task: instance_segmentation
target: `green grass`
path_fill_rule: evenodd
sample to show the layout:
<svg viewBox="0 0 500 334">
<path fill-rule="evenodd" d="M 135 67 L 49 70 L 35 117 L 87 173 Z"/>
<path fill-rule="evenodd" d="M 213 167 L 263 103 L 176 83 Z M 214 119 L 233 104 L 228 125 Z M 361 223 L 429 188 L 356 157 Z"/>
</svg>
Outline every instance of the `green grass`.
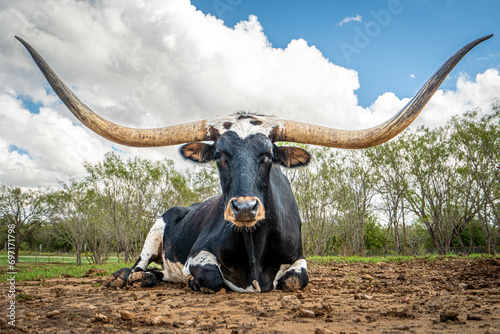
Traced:
<svg viewBox="0 0 500 334">
<path fill-rule="evenodd" d="M 17 282 L 21 281 L 38 280 L 53 278 L 62 278 L 68 275 L 75 277 L 82 277 L 90 268 L 96 268 L 105 270 L 107 275 L 123 267 L 131 267 L 134 263 L 126 263 L 123 262 L 119 263 L 108 263 L 100 265 L 83 264 L 82 266 L 77 266 L 74 264 L 27 264 L 19 263 L 15 266 L 17 273 L 15 276 Z M 11 275 L 8 274 L 8 266 L 0 266 L 0 282 L 5 282 Z"/>
<path fill-rule="evenodd" d="M 42 253 L 40 254 L 36 252 L 23 252 L 25 251 L 19 253 L 19 263 L 42 264 L 76 264 L 76 256 L 67 254 Z M 0 252 L 0 266 L 8 265 L 8 257 L 7 252 Z M 115 256 L 111 256 L 106 263 L 117 263 L 119 259 Z M 83 253 L 81 258 L 82 264 L 91 264 L 87 259 Z"/>
</svg>

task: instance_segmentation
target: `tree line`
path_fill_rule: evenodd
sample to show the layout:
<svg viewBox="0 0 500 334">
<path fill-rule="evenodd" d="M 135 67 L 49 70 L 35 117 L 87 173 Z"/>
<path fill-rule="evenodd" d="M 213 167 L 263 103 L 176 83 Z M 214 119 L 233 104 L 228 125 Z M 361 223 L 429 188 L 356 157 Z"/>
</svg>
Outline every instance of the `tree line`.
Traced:
<svg viewBox="0 0 500 334">
<path fill-rule="evenodd" d="M 297 200 L 302 219 L 304 248 L 307 255 L 364 255 L 368 249 L 380 249 L 383 253 L 416 254 L 426 247 L 434 247 L 439 254 L 448 254 L 452 247 L 470 248 L 482 245 L 487 253 L 493 254 L 500 243 L 500 104 L 496 103 L 487 115 L 475 110 L 454 118 L 445 125 L 434 129 L 422 127 L 415 132 L 407 131 L 390 142 L 366 150 L 341 150 L 304 146 L 314 158 L 307 168 L 283 169 L 290 181 Z M 47 251 L 73 251 L 79 265 L 84 255 L 93 263 L 103 263 L 113 254 L 126 261 L 131 261 L 139 254 L 147 233 L 157 217 L 172 206 L 186 206 L 219 194 L 220 188 L 216 167 L 213 163 L 180 172 L 170 160 L 154 161 L 138 158 L 125 160 L 113 152 L 109 152 L 101 163 L 85 163 L 86 176 L 62 182 L 54 189 L 25 190 L 7 185 L 0 186 L 0 241 L 8 248 L 7 235 L 15 234 L 15 259 L 21 249 L 37 250 L 41 243 Z"/>
<path fill-rule="evenodd" d="M 487 253 L 493 254 L 500 240 L 500 105 L 494 104 L 492 113 L 482 114 L 476 110 L 454 118 L 444 126 L 433 129 L 422 127 L 415 132 L 406 131 L 396 139 L 373 148 L 357 151 L 345 151 L 326 149 L 309 149 L 317 159 L 310 168 L 288 172 L 303 216 L 306 253 L 324 255 L 339 252 L 346 254 L 364 254 L 367 248 L 383 248 L 386 254 L 390 249 L 396 253 L 416 253 L 423 247 L 433 245 L 439 254 L 448 254 L 453 246 L 465 247 L 484 246 Z"/>
</svg>

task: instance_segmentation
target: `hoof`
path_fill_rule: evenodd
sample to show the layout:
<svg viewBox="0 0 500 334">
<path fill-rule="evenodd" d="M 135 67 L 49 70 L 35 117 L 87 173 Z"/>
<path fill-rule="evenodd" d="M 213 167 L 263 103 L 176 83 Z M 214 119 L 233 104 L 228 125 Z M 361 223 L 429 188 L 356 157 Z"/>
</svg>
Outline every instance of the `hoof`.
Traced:
<svg viewBox="0 0 500 334">
<path fill-rule="evenodd" d="M 300 272 L 296 271 L 297 270 L 292 270 L 286 273 L 278 282 L 277 289 L 293 292 L 302 289 L 307 286 L 308 282 L 308 275 L 306 270 L 303 267 Z"/>
<path fill-rule="evenodd" d="M 127 283 L 132 286 L 137 287 L 153 287 L 158 281 L 156 275 L 150 272 L 140 271 L 136 271 L 138 272 L 133 272 L 128 276 Z"/>
<path fill-rule="evenodd" d="M 122 268 L 109 276 L 105 279 L 104 284 L 107 287 L 116 289 L 118 288 L 122 288 L 127 284 L 127 280 L 132 271 L 128 268 Z"/>
<path fill-rule="evenodd" d="M 283 282 L 283 291 L 295 292 L 296 291 L 301 289 L 301 283 L 298 277 L 296 276 L 288 276 Z"/>
<path fill-rule="evenodd" d="M 214 294 L 218 292 L 221 288 L 223 286 L 208 287 L 200 285 L 198 281 L 191 274 L 187 279 L 187 283 L 189 288 L 194 291 L 196 292 L 200 292 L 206 294 Z"/>
</svg>

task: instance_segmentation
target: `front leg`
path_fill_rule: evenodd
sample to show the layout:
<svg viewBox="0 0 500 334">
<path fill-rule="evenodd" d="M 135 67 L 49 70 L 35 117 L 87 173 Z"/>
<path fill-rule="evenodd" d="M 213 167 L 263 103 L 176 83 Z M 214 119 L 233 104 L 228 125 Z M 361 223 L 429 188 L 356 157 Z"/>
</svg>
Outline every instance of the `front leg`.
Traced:
<svg viewBox="0 0 500 334">
<path fill-rule="evenodd" d="M 141 252 L 141 254 L 131 269 L 133 272 L 142 271 L 147 271 L 148 265 L 152 262 L 162 265 L 162 254 L 164 231 L 166 223 L 163 217 L 159 217 L 156 221 L 150 230 L 147 236 Z"/>
<path fill-rule="evenodd" d="M 163 274 L 157 270 L 148 270 L 148 265 L 152 262 L 162 264 L 162 243 L 165 226 L 165 220 L 161 217 L 159 217 L 149 232 L 146 239 L 140 256 L 132 267 L 133 268 L 123 268 L 110 275 L 105 281 L 105 286 L 113 288 L 122 288 L 128 285 L 136 285 L 139 281 L 143 287 L 155 286 L 156 282 L 163 279 Z"/>
<path fill-rule="evenodd" d="M 223 286 L 223 278 L 216 257 L 211 253 L 207 251 L 201 251 L 194 257 L 189 257 L 184 268 L 184 275 L 188 277 L 187 283 L 192 290 L 205 293 L 214 293 L 220 291 Z"/>
<path fill-rule="evenodd" d="M 305 287 L 308 283 L 307 263 L 305 259 L 299 259 L 291 265 L 282 265 L 279 270 L 274 281 L 274 288 L 287 291 L 296 291 Z"/>
</svg>

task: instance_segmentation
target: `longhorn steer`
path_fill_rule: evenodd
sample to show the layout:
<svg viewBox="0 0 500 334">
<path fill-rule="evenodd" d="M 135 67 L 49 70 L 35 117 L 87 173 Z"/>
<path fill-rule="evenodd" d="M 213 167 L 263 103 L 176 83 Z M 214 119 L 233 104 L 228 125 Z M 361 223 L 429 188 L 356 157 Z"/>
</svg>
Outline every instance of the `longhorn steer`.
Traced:
<svg viewBox="0 0 500 334">
<path fill-rule="evenodd" d="M 181 154 L 186 158 L 198 162 L 216 161 L 219 170 L 222 194 L 203 203 L 184 208 L 177 207 L 170 209 L 158 220 L 148 236 L 140 258 L 132 268 L 134 272 L 146 270 L 152 257 L 158 259 L 166 270 L 129 275 L 128 282 L 141 281 L 145 285 L 151 285 L 158 279 L 173 281 L 185 281 L 188 276 L 188 285 L 195 291 L 218 291 L 224 286 L 239 292 L 259 292 L 282 288 L 294 290 L 304 287 L 308 281 L 306 262 L 303 255 L 301 237 L 301 223 L 297 206 L 287 178 L 280 171 L 280 165 L 289 167 L 302 166 L 309 162 L 309 155 L 305 150 L 295 147 L 277 147 L 268 137 L 273 128 L 269 118 L 264 116 L 241 113 L 212 126 L 218 133 L 218 139 L 214 145 L 197 142 L 188 144 L 181 148 Z M 109 284 L 121 286 L 130 270 L 123 268 Z"/>
<path fill-rule="evenodd" d="M 180 150 L 181 156 L 199 163 L 216 160 L 223 194 L 189 207 L 175 207 L 168 210 L 154 225 L 148 235 L 140 257 L 132 269 L 122 268 L 107 279 L 107 286 L 118 287 L 137 282 L 144 286 L 153 286 L 158 280 L 187 282 L 194 291 L 217 292 L 224 286 L 239 292 L 261 292 L 276 289 L 296 290 L 305 287 L 308 282 L 307 266 L 303 254 L 301 236 L 301 222 L 296 202 L 287 179 L 280 171 L 280 166 L 288 167 L 305 166 L 310 160 L 309 154 L 301 148 L 277 146 L 277 142 L 283 141 L 305 143 L 330 147 L 359 149 L 378 145 L 394 137 L 411 124 L 452 69 L 472 47 L 493 36 L 489 35 L 469 43 L 444 63 L 417 94 L 401 111 L 388 121 L 371 129 L 350 131 L 339 130 L 255 114 L 239 113 L 210 121 L 205 120 L 157 129 L 134 129 L 120 126 L 102 118 L 85 105 L 57 76 L 45 61 L 28 43 L 18 38 L 27 49 L 56 93 L 76 117 L 89 128 L 105 138 L 124 145 L 146 147 L 185 144 Z M 160 263 L 163 269 L 146 269 L 152 261 Z M 212 144 L 200 142 L 211 140 Z"/>
</svg>

